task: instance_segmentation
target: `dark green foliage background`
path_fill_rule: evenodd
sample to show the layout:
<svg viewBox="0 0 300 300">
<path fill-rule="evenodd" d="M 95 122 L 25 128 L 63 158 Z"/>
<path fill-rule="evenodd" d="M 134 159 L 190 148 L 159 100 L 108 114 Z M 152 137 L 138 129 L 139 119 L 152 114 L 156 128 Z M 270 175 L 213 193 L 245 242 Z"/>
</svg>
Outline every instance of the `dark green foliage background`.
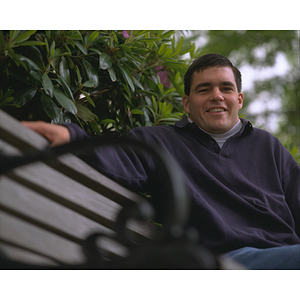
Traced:
<svg viewBox="0 0 300 300">
<path fill-rule="evenodd" d="M 145 30 L 124 31 L 119 30 L 90 30 L 86 31 L 66 30 L 39 31 L 33 30 L 2 30 L 0 34 L 0 108 L 20 120 L 43 120 L 54 123 L 75 122 L 90 134 L 115 134 L 120 135 L 137 126 L 152 126 L 172 123 L 182 117 L 183 76 L 192 60 L 200 55 L 207 53 L 219 53 L 228 57 L 238 67 L 247 64 L 253 67 L 262 67 L 273 66 L 279 53 L 283 54 L 290 66 L 289 74 L 255 82 L 253 90 L 245 92 L 244 107 L 240 113 L 255 123 L 257 115 L 249 115 L 247 108 L 261 93 L 267 92 L 271 99 L 273 94 L 281 99 L 282 109 L 277 112 L 280 117 L 279 131 L 275 133 L 299 162 L 300 139 L 299 134 L 300 103 L 299 78 L 299 31 L 179 31 Z M 262 58 L 256 55 L 255 49 L 263 48 L 266 55 Z M 196 47 L 195 42 L 201 38 L 206 42 Z M 272 112 L 265 110 L 259 115 L 265 117 Z"/>
</svg>

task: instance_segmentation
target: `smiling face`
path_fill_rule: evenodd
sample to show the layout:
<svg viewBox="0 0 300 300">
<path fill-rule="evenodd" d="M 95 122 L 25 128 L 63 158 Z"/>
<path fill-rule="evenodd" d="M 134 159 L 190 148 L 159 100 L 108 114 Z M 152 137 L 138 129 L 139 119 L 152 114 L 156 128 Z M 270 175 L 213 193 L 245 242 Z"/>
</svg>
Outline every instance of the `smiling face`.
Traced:
<svg viewBox="0 0 300 300">
<path fill-rule="evenodd" d="M 195 72 L 193 75 L 191 84 L 190 95 L 185 95 L 182 100 L 184 109 L 190 115 L 190 119 L 196 123 L 199 127 L 208 132 L 214 134 L 221 134 L 227 132 L 239 121 L 238 112 L 242 107 L 243 101 L 243 94 L 237 91 L 234 75 L 232 69 L 229 67 L 221 67 L 217 66 L 204 69 L 203 71 Z"/>
</svg>

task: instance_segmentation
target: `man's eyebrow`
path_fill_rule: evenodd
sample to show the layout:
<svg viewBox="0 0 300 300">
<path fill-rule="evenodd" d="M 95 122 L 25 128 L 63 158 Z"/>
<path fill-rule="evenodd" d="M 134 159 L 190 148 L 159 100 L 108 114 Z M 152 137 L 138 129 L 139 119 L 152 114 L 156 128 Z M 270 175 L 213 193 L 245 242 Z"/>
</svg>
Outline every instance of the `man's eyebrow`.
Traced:
<svg viewBox="0 0 300 300">
<path fill-rule="evenodd" d="M 199 89 L 199 88 L 211 86 L 213 85 L 209 82 L 203 82 L 198 84 L 197 84 L 194 89 L 195 90 Z M 233 82 L 229 81 L 224 81 L 219 84 L 222 86 L 230 86 L 235 88 L 235 84 Z"/>
<path fill-rule="evenodd" d="M 195 86 L 194 90 L 196 90 L 202 87 L 205 87 L 213 85 L 209 82 L 202 82 L 204 83 L 200 83 Z"/>
<path fill-rule="evenodd" d="M 229 81 L 225 81 L 220 84 L 222 85 L 235 87 L 235 84 L 233 82 Z"/>
</svg>

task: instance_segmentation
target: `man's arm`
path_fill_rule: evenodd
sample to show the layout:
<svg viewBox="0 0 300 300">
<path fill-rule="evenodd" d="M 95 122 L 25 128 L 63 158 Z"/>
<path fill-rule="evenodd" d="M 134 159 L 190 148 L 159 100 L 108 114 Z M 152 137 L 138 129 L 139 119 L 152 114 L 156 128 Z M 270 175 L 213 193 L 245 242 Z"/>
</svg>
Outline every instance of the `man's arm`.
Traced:
<svg viewBox="0 0 300 300">
<path fill-rule="evenodd" d="M 37 121 L 33 122 L 22 121 L 21 123 L 26 127 L 35 131 L 43 136 L 49 140 L 51 144 L 50 143 L 51 147 L 53 147 L 70 142 L 71 138 L 70 132 L 68 128 L 64 126 L 60 125 L 52 124 L 41 121 Z"/>
</svg>

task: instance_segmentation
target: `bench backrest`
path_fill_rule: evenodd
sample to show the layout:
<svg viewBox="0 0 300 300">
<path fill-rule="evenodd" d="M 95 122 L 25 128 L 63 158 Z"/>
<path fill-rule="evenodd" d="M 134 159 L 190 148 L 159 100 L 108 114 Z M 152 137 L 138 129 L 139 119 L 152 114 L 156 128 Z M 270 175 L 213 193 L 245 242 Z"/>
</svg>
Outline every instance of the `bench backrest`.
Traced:
<svg viewBox="0 0 300 300">
<path fill-rule="evenodd" d="M 82 241 L 92 232 L 102 232 L 109 235 L 113 234 L 117 215 L 124 203 L 129 201 L 136 202 L 145 198 L 125 188 L 101 174 L 72 154 L 67 154 L 59 157 L 48 163 L 39 162 L 15 169 L 0 177 L 0 251 L 13 260 L 29 263 L 45 265 L 60 265 L 61 263 L 76 264 L 84 263 L 85 258 L 81 248 Z M 43 149 L 49 144 L 46 139 L 21 125 L 17 120 L 0 110 L 0 151 L 8 155 L 19 154 L 28 149 Z M 132 222 L 128 225 L 129 229 L 133 234 L 146 239 L 151 237 L 153 227 L 149 220 L 149 226 L 144 226 Z M 123 256 L 127 253 L 125 248 L 108 239 L 103 245 L 111 256 Z"/>
</svg>

